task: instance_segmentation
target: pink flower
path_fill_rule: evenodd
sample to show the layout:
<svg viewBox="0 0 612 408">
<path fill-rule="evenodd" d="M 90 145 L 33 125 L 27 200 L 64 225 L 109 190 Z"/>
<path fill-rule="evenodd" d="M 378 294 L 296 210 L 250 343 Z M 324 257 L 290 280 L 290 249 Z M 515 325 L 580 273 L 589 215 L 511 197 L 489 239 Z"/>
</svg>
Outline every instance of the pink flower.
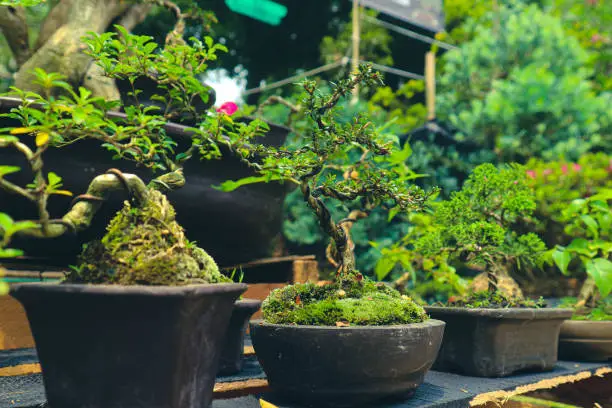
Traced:
<svg viewBox="0 0 612 408">
<path fill-rule="evenodd" d="M 561 168 L 561 172 L 564 174 L 567 174 L 568 170 L 568 168 L 567 164 L 563 164 Z"/>
<path fill-rule="evenodd" d="M 612 172 L 612 158 L 609 162 L 608 171 Z"/>
<path fill-rule="evenodd" d="M 573 163 L 572 166 L 573 171 L 577 172 L 581 171 L 581 166 L 579 164 L 575 163 Z"/>
<path fill-rule="evenodd" d="M 548 175 L 552 174 L 552 170 L 547 168 L 548 169 L 544 169 L 543 172 L 544 175 Z"/>
<path fill-rule="evenodd" d="M 596 43 L 602 41 L 603 41 L 604 37 L 600 34 L 598 33 L 596 33 L 592 35 L 591 40 L 592 43 Z"/>
<path fill-rule="evenodd" d="M 234 114 L 238 109 L 238 106 L 233 102 L 224 102 L 217 110 L 217 112 L 226 114 L 230 116 Z"/>
<path fill-rule="evenodd" d="M 536 177 L 536 172 L 533 170 L 527 170 L 526 172 L 527 176 L 533 179 L 537 178 Z"/>
</svg>

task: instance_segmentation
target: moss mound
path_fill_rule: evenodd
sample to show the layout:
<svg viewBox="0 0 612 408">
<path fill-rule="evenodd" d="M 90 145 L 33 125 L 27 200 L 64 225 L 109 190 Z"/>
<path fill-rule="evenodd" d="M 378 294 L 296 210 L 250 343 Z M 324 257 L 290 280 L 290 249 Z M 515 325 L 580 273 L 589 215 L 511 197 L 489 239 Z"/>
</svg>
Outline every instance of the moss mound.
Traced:
<svg viewBox="0 0 612 408">
<path fill-rule="evenodd" d="M 442 306 L 476 308 L 544 308 L 548 307 L 542 298 L 535 300 L 518 297 L 512 297 L 502 292 L 496 292 L 492 293 L 487 291 L 481 291 L 477 292 L 474 292 L 462 298 L 450 300 L 445 304 L 437 304 Z"/>
<path fill-rule="evenodd" d="M 424 309 L 406 296 L 402 296 L 399 292 L 381 283 L 376 283 L 366 279 L 349 283 L 334 283 L 322 286 L 311 283 L 297 284 L 274 290 L 263 303 L 262 308 L 264 318 L 268 323 L 283 324 L 329 326 L 362 325 L 391 325 L 417 323 L 428 319 Z"/>
<path fill-rule="evenodd" d="M 129 285 L 168 285 L 172 286 L 201 283 L 231 282 L 230 279 L 221 274 L 214 260 L 203 250 L 187 240 L 181 226 L 175 221 L 175 211 L 163 194 L 156 190 L 150 190 L 146 201 L 140 207 L 133 207 L 129 202 L 125 202 L 123 209 L 112 219 L 102 240 L 93 242 L 86 245 L 79 259 L 79 264 L 67 277 L 67 282 Z"/>
</svg>

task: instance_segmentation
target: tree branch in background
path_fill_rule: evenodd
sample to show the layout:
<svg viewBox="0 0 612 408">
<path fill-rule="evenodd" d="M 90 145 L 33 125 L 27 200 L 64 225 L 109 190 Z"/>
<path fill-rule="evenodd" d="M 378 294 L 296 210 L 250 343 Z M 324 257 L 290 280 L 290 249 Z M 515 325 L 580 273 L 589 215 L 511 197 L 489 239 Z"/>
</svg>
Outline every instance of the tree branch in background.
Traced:
<svg viewBox="0 0 612 408">
<path fill-rule="evenodd" d="M 0 6 L 0 28 L 6 39 L 16 61 L 18 66 L 20 66 L 31 57 L 31 50 L 29 45 L 28 26 L 27 26 L 25 10 L 21 7 Z"/>
<path fill-rule="evenodd" d="M 74 0 L 60 0 L 58 4 L 50 11 L 42 23 L 37 40 L 34 47 L 34 51 L 39 50 L 56 31 L 62 26 L 68 22 L 68 16 Z"/>
</svg>

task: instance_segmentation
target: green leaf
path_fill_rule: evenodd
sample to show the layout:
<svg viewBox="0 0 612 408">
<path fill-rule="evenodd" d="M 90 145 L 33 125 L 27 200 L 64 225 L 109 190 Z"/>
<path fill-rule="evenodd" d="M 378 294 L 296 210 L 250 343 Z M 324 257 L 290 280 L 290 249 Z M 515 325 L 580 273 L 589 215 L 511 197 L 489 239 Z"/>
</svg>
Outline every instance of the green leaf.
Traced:
<svg viewBox="0 0 612 408">
<path fill-rule="evenodd" d="M 0 211 L 0 227 L 5 231 L 9 230 L 13 225 L 14 221 L 13 220 L 8 214 L 2 213 Z"/>
<path fill-rule="evenodd" d="M 581 219 L 585 224 L 591 233 L 595 238 L 599 238 L 598 224 L 597 222 L 592 216 L 588 215 L 583 215 L 582 214 Z"/>
<path fill-rule="evenodd" d="M 603 258 L 596 258 L 587 262 L 586 266 L 586 270 L 589 276 L 593 278 L 598 289 L 602 297 L 607 297 L 612 291 L 612 262 Z"/>
<path fill-rule="evenodd" d="M 392 221 L 397 214 L 401 211 L 401 207 L 397 206 L 392 208 L 389 211 L 388 218 L 387 222 L 388 222 Z"/>
<path fill-rule="evenodd" d="M 381 281 L 391 272 L 395 265 L 395 261 L 391 260 L 390 258 L 382 257 L 376 264 L 375 269 L 375 273 L 378 280 Z"/>
<path fill-rule="evenodd" d="M 0 258 L 12 258 L 16 257 L 21 256 L 23 255 L 23 251 L 21 250 L 10 248 L 3 248 L 5 249 L 0 249 Z"/>
<path fill-rule="evenodd" d="M 53 172 L 49 172 L 48 175 L 48 183 L 50 188 L 53 189 L 61 187 L 62 183 L 62 178 L 55 173 Z"/>
<path fill-rule="evenodd" d="M 20 167 L 16 166 L 12 166 L 0 165 L 0 177 L 2 177 L 6 175 L 20 171 Z"/>
<path fill-rule="evenodd" d="M 590 257 L 594 256 L 597 253 L 589 248 L 589 241 L 583 238 L 575 238 L 566 248 L 566 250 Z"/>
<path fill-rule="evenodd" d="M 554 262 L 564 275 L 569 275 L 567 269 L 572 257 L 568 251 L 556 249 L 552 254 L 552 258 Z"/>
<path fill-rule="evenodd" d="M 213 188 L 226 192 L 231 192 L 242 186 L 252 184 L 263 182 L 267 182 L 276 180 L 280 180 L 283 178 L 279 176 L 251 176 L 239 180 L 233 181 L 229 180 L 224 182 L 219 186 L 213 186 Z"/>
</svg>

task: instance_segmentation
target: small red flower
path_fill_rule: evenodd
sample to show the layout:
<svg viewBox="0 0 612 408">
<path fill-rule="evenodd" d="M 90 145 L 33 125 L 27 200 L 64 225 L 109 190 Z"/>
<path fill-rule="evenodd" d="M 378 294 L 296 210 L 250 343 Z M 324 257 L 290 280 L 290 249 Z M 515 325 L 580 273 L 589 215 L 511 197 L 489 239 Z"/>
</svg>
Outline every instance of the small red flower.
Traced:
<svg viewBox="0 0 612 408">
<path fill-rule="evenodd" d="M 567 174 L 568 170 L 568 168 L 567 164 L 564 164 L 563 166 L 562 164 L 561 171 L 563 174 Z"/>
<path fill-rule="evenodd" d="M 536 177 L 536 172 L 533 170 L 527 170 L 526 172 L 527 176 L 533 179 L 537 178 Z"/>
<path fill-rule="evenodd" d="M 234 114 L 238 109 L 238 106 L 233 102 L 224 102 L 217 110 L 217 112 L 226 114 L 230 116 Z"/>
<path fill-rule="evenodd" d="M 572 164 L 572 169 L 576 172 L 582 171 L 581 170 L 581 166 L 579 164 L 575 163 Z"/>
<path fill-rule="evenodd" d="M 548 169 L 544 169 L 543 172 L 544 175 L 548 175 L 552 174 L 552 170 L 547 168 Z"/>
</svg>

